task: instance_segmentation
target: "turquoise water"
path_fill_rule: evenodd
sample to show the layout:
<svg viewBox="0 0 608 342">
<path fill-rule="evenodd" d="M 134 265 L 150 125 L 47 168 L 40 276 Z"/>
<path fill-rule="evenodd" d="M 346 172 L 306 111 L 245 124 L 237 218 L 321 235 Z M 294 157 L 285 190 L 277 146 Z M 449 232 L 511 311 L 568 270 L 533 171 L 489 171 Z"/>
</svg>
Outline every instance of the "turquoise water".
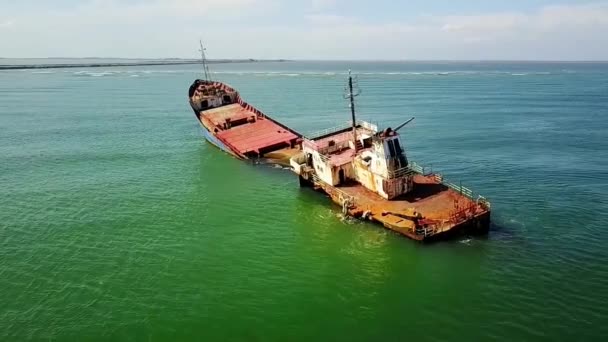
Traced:
<svg viewBox="0 0 608 342">
<path fill-rule="evenodd" d="M 286 170 L 251 165 L 231 158 L 204 142 L 186 97 L 188 85 L 200 74 L 198 65 L 0 72 L 0 341 L 47 340 L 232 340 L 236 341 L 329 340 L 504 340 L 599 340 L 608 336 L 608 133 L 608 63 L 450 63 L 292 62 L 214 65 L 215 77 L 238 88 L 246 101 L 301 132 L 309 132 L 348 120 L 348 106 L 342 95 L 347 68 L 357 73 L 362 93 L 357 100 L 360 117 L 387 127 L 416 115 L 415 123 L 404 132 L 409 157 L 475 190 L 493 201 L 493 224 L 489 236 L 422 246 L 375 225 L 342 219 L 340 210 L 319 194 L 298 187 L 297 179 Z"/>
</svg>

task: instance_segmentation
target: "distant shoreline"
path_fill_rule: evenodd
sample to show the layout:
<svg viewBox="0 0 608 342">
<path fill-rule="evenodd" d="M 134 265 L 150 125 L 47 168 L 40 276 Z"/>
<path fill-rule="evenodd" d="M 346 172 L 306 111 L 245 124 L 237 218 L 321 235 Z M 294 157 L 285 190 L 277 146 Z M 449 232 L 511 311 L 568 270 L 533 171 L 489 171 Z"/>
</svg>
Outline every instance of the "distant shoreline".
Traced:
<svg viewBox="0 0 608 342">
<path fill-rule="evenodd" d="M 109 67 L 140 66 L 178 65 L 187 65 L 200 64 L 201 60 L 181 60 L 177 61 L 173 60 L 174 61 L 152 61 L 130 62 L 100 63 L 77 63 L 55 64 L 33 64 L 29 65 L 25 64 L 15 65 L 4 65 L 0 64 L 0 70 L 16 70 L 39 69 L 75 68 L 86 68 Z M 242 63 L 276 62 L 287 62 L 287 60 L 279 59 L 281 60 L 264 60 L 246 59 L 244 60 L 211 60 L 207 62 L 211 64 Z"/>
</svg>

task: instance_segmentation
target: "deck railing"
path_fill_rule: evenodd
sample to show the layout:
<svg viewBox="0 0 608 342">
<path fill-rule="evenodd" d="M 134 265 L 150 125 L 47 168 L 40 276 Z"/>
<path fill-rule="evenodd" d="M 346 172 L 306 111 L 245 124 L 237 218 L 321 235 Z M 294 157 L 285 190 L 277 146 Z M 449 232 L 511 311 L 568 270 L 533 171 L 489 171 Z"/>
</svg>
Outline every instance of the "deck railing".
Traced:
<svg viewBox="0 0 608 342">
<path fill-rule="evenodd" d="M 393 171 L 389 171 L 388 173 L 389 179 L 397 178 L 415 174 L 418 174 L 425 175 L 425 171 L 424 168 L 413 162 L 407 166 Z"/>
<path fill-rule="evenodd" d="M 407 167 L 416 173 L 427 176 L 433 176 L 437 182 L 437 183 L 442 184 L 463 195 L 474 201 L 479 205 L 483 207 L 487 210 L 491 210 L 491 204 L 485 197 L 478 194 L 469 188 L 463 186 L 461 182 L 457 184 L 447 179 L 442 175 L 438 173 L 433 173 L 431 167 L 430 172 L 427 172 L 427 168 L 421 166 L 413 162 Z"/>
<path fill-rule="evenodd" d="M 307 139 L 312 140 L 324 136 L 352 127 L 352 121 L 349 121 L 342 123 L 335 126 L 307 134 L 305 135 Z M 375 132 L 379 131 L 377 125 L 372 124 L 368 122 L 361 120 L 356 120 L 357 126 L 362 127 L 371 131 Z"/>
<path fill-rule="evenodd" d="M 417 172 L 408 167 L 406 167 L 393 171 L 389 171 L 388 174 L 389 177 L 387 178 L 391 179 L 403 177 L 411 175 L 417 173 Z"/>
<path fill-rule="evenodd" d="M 329 161 L 329 157 L 327 155 L 320 153 L 319 152 L 319 156 L 322 161 L 327 164 Z"/>
</svg>

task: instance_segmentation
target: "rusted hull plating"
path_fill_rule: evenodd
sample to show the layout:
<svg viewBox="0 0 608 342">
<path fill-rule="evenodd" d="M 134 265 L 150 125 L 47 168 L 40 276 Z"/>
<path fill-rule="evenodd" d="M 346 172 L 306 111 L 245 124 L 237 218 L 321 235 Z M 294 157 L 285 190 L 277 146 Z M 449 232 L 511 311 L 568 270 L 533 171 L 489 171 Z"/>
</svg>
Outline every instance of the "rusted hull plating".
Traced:
<svg viewBox="0 0 608 342">
<path fill-rule="evenodd" d="M 300 179 L 300 186 L 309 186 L 328 195 L 330 199 L 341 207 L 344 214 L 353 217 L 378 223 L 389 229 L 414 240 L 428 242 L 443 240 L 465 235 L 480 235 L 487 234 L 490 226 L 490 209 L 488 204 L 474 200 L 441 184 L 434 175 L 419 175 L 419 183 L 414 184 L 419 188 L 424 187 L 431 183 L 436 188 L 431 191 L 420 191 L 403 199 L 391 201 L 382 198 L 358 185 L 348 185 L 336 187 L 330 185 L 313 176 L 304 174 Z M 418 220 L 415 213 L 419 213 L 425 218 Z M 417 194 L 422 197 L 416 199 Z"/>
</svg>

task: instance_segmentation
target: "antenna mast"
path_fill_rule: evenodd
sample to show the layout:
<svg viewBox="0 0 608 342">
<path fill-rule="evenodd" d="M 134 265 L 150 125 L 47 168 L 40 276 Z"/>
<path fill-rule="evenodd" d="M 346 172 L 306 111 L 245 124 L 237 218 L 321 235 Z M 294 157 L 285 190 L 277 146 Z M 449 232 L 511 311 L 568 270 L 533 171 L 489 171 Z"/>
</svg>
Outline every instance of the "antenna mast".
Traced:
<svg viewBox="0 0 608 342">
<path fill-rule="evenodd" d="M 206 56 L 205 52 L 206 50 L 203 45 L 202 42 L 202 40 L 199 40 L 201 56 L 201 60 L 202 62 L 205 80 L 211 81 L 210 73 L 208 68 Z"/>
<path fill-rule="evenodd" d="M 360 89 L 356 85 L 356 78 L 353 82 L 353 77 L 349 68 L 348 86 L 347 93 L 344 97 L 350 100 L 349 106 L 351 110 L 352 122 L 353 140 L 355 152 L 356 154 L 358 150 L 357 141 L 357 136 L 356 125 L 357 127 L 355 110 L 354 97 L 361 95 L 360 94 Z M 352 89 L 354 88 L 353 83 L 357 89 Z"/>
</svg>

